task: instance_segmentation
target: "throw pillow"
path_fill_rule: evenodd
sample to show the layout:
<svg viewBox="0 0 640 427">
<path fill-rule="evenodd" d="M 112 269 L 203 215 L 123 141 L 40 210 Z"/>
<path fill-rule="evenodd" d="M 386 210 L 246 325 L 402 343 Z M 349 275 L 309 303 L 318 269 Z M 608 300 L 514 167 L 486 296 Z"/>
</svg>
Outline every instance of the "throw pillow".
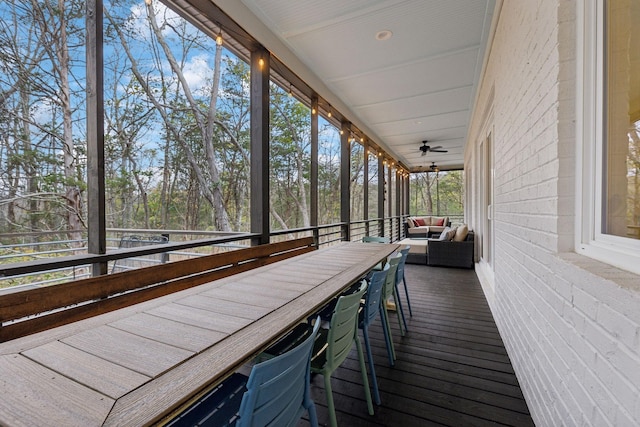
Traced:
<svg viewBox="0 0 640 427">
<path fill-rule="evenodd" d="M 466 238 L 468 234 L 468 225 L 464 224 L 457 228 L 456 233 L 453 240 L 459 242 L 464 241 Z"/>
<path fill-rule="evenodd" d="M 424 219 L 420 218 L 416 218 L 415 217 L 414 222 L 416 225 L 417 226 L 424 226 L 426 225 Z"/>
<path fill-rule="evenodd" d="M 414 228 L 415 226 L 415 224 L 412 218 L 408 217 L 407 219 L 407 223 L 409 228 Z"/>
<path fill-rule="evenodd" d="M 457 228 L 454 228 L 449 230 L 445 239 L 447 241 L 452 241 L 456 234 Z"/>
<path fill-rule="evenodd" d="M 450 240 L 450 238 L 448 238 L 448 234 L 452 231 L 449 227 L 445 227 L 445 228 L 441 233 L 438 239 L 439 240 L 443 241 L 448 240 Z"/>
<path fill-rule="evenodd" d="M 444 218 L 440 218 L 442 219 L 438 219 L 436 224 L 434 225 L 439 226 L 443 226 L 444 224 Z"/>
</svg>

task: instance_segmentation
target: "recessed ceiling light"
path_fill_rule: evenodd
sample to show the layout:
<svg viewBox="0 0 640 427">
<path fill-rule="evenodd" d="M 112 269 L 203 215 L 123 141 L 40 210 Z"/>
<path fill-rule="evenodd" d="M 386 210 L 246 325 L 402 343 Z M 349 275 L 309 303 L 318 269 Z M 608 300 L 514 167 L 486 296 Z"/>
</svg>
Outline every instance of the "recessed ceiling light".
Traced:
<svg viewBox="0 0 640 427">
<path fill-rule="evenodd" d="M 383 40 L 387 40 L 391 38 L 393 34 L 392 31 L 388 30 L 382 30 L 375 34 L 376 39 L 381 41 Z"/>
</svg>

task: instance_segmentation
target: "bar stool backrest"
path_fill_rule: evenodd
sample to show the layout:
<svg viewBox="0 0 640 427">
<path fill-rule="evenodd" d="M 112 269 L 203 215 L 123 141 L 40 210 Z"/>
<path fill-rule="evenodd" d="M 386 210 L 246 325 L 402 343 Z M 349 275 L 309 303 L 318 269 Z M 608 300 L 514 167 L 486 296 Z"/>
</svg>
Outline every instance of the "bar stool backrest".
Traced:
<svg viewBox="0 0 640 427">
<path fill-rule="evenodd" d="M 240 408 L 237 426 L 267 425 L 280 426 L 296 425 L 304 411 L 308 410 L 312 426 L 317 424 L 317 417 L 314 403 L 310 395 L 310 362 L 311 352 L 321 321 L 316 321 L 312 333 L 299 345 L 283 354 L 253 366 L 247 384 L 247 390 L 244 394 Z"/>
</svg>

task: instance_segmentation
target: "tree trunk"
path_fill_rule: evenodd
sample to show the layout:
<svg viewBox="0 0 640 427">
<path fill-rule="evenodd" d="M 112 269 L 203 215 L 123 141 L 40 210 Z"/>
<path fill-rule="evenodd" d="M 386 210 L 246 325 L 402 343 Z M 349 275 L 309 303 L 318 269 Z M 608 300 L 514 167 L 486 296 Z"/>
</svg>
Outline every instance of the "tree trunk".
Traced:
<svg viewBox="0 0 640 427">
<path fill-rule="evenodd" d="M 216 229 L 223 231 L 231 231 L 228 215 L 225 208 L 221 189 L 219 172 L 215 162 L 215 153 L 213 147 L 213 129 L 215 116 L 220 76 L 222 46 L 215 44 L 216 51 L 215 56 L 213 82 L 210 94 L 210 100 L 206 122 L 204 122 L 197 102 L 193 97 L 187 81 L 182 70 L 165 40 L 162 32 L 157 23 L 155 12 L 152 3 L 147 8 L 150 23 L 159 43 L 162 48 L 173 71 L 180 82 L 191 107 L 202 134 L 203 142 L 207 156 L 209 180 L 208 186 L 200 167 L 193 155 L 188 157 L 193 168 L 197 169 L 201 188 L 208 188 L 209 198 L 214 210 L 215 224 Z"/>
<path fill-rule="evenodd" d="M 25 176 L 27 181 L 28 195 L 34 195 L 38 192 L 36 167 L 31 140 L 31 133 L 30 126 L 25 122 L 21 122 L 19 135 L 22 135 L 22 150 L 25 155 L 23 168 L 25 172 Z M 29 231 L 37 231 L 38 227 L 38 221 L 37 217 L 38 207 L 38 200 L 34 197 L 29 197 L 28 204 Z M 21 85 L 20 90 L 20 97 L 22 117 L 29 117 L 30 111 L 29 91 L 27 87 Z M 32 237 L 32 242 L 36 239 Z"/>
<path fill-rule="evenodd" d="M 50 17 L 59 16 L 57 37 L 53 37 L 55 42 L 54 51 L 50 53 L 51 59 L 58 67 L 55 73 L 59 87 L 58 100 L 63 116 L 62 150 L 63 154 L 63 171 L 65 179 L 65 196 L 67 229 L 70 239 L 79 241 L 81 237 L 82 222 L 81 217 L 81 195 L 80 190 L 76 184 L 76 166 L 72 124 L 73 119 L 72 115 L 71 92 L 69 80 L 70 68 L 69 48 L 67 42 L 67 21 L 64 13 L 65 9 L 65 0 L 59 0 L 54 8 L 47 0 L 44 3 Z M 42 15 L 42 31 L 53 31 L 52 27 L 48 29 L 46 21 Z M 37 3 L 32 0 L 33 7 L 38 7 Z M 78 242 L 72 245 L 77 247 L 82 244 Z"/>
<path fill-rule="evenodd" d="M 160 199 L 160 204 L 161 214 L 160 212 L 161 223 L 160 227 L 164 229 L 169 228 L 169 208 L 168 210 L 169 183 L 171 178 L 170 165 L 170 157 L 171 153 L 169 140 L 168 134 L 165 139 L 164 151 L 163 177 L 162 181 Z"/>
</svg>

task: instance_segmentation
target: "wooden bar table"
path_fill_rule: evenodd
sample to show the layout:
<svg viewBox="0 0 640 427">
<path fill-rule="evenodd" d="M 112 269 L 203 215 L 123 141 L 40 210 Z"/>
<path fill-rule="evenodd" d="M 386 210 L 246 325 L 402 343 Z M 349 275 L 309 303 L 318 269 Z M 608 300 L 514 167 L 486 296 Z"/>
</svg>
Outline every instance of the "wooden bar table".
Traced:
<svg viewBox="0 0 640 427">
<path fill-rule="evenodd" d="M 0 426 L 139 426 L 157 423 L 212 384 L 217 383 L 246 363 L 280 336 L 366 274 L 369 270 L 396 250 L 396 244 L 344 243 L 301 255 L 105 314 L 0 344 Z"/>
</svg>

